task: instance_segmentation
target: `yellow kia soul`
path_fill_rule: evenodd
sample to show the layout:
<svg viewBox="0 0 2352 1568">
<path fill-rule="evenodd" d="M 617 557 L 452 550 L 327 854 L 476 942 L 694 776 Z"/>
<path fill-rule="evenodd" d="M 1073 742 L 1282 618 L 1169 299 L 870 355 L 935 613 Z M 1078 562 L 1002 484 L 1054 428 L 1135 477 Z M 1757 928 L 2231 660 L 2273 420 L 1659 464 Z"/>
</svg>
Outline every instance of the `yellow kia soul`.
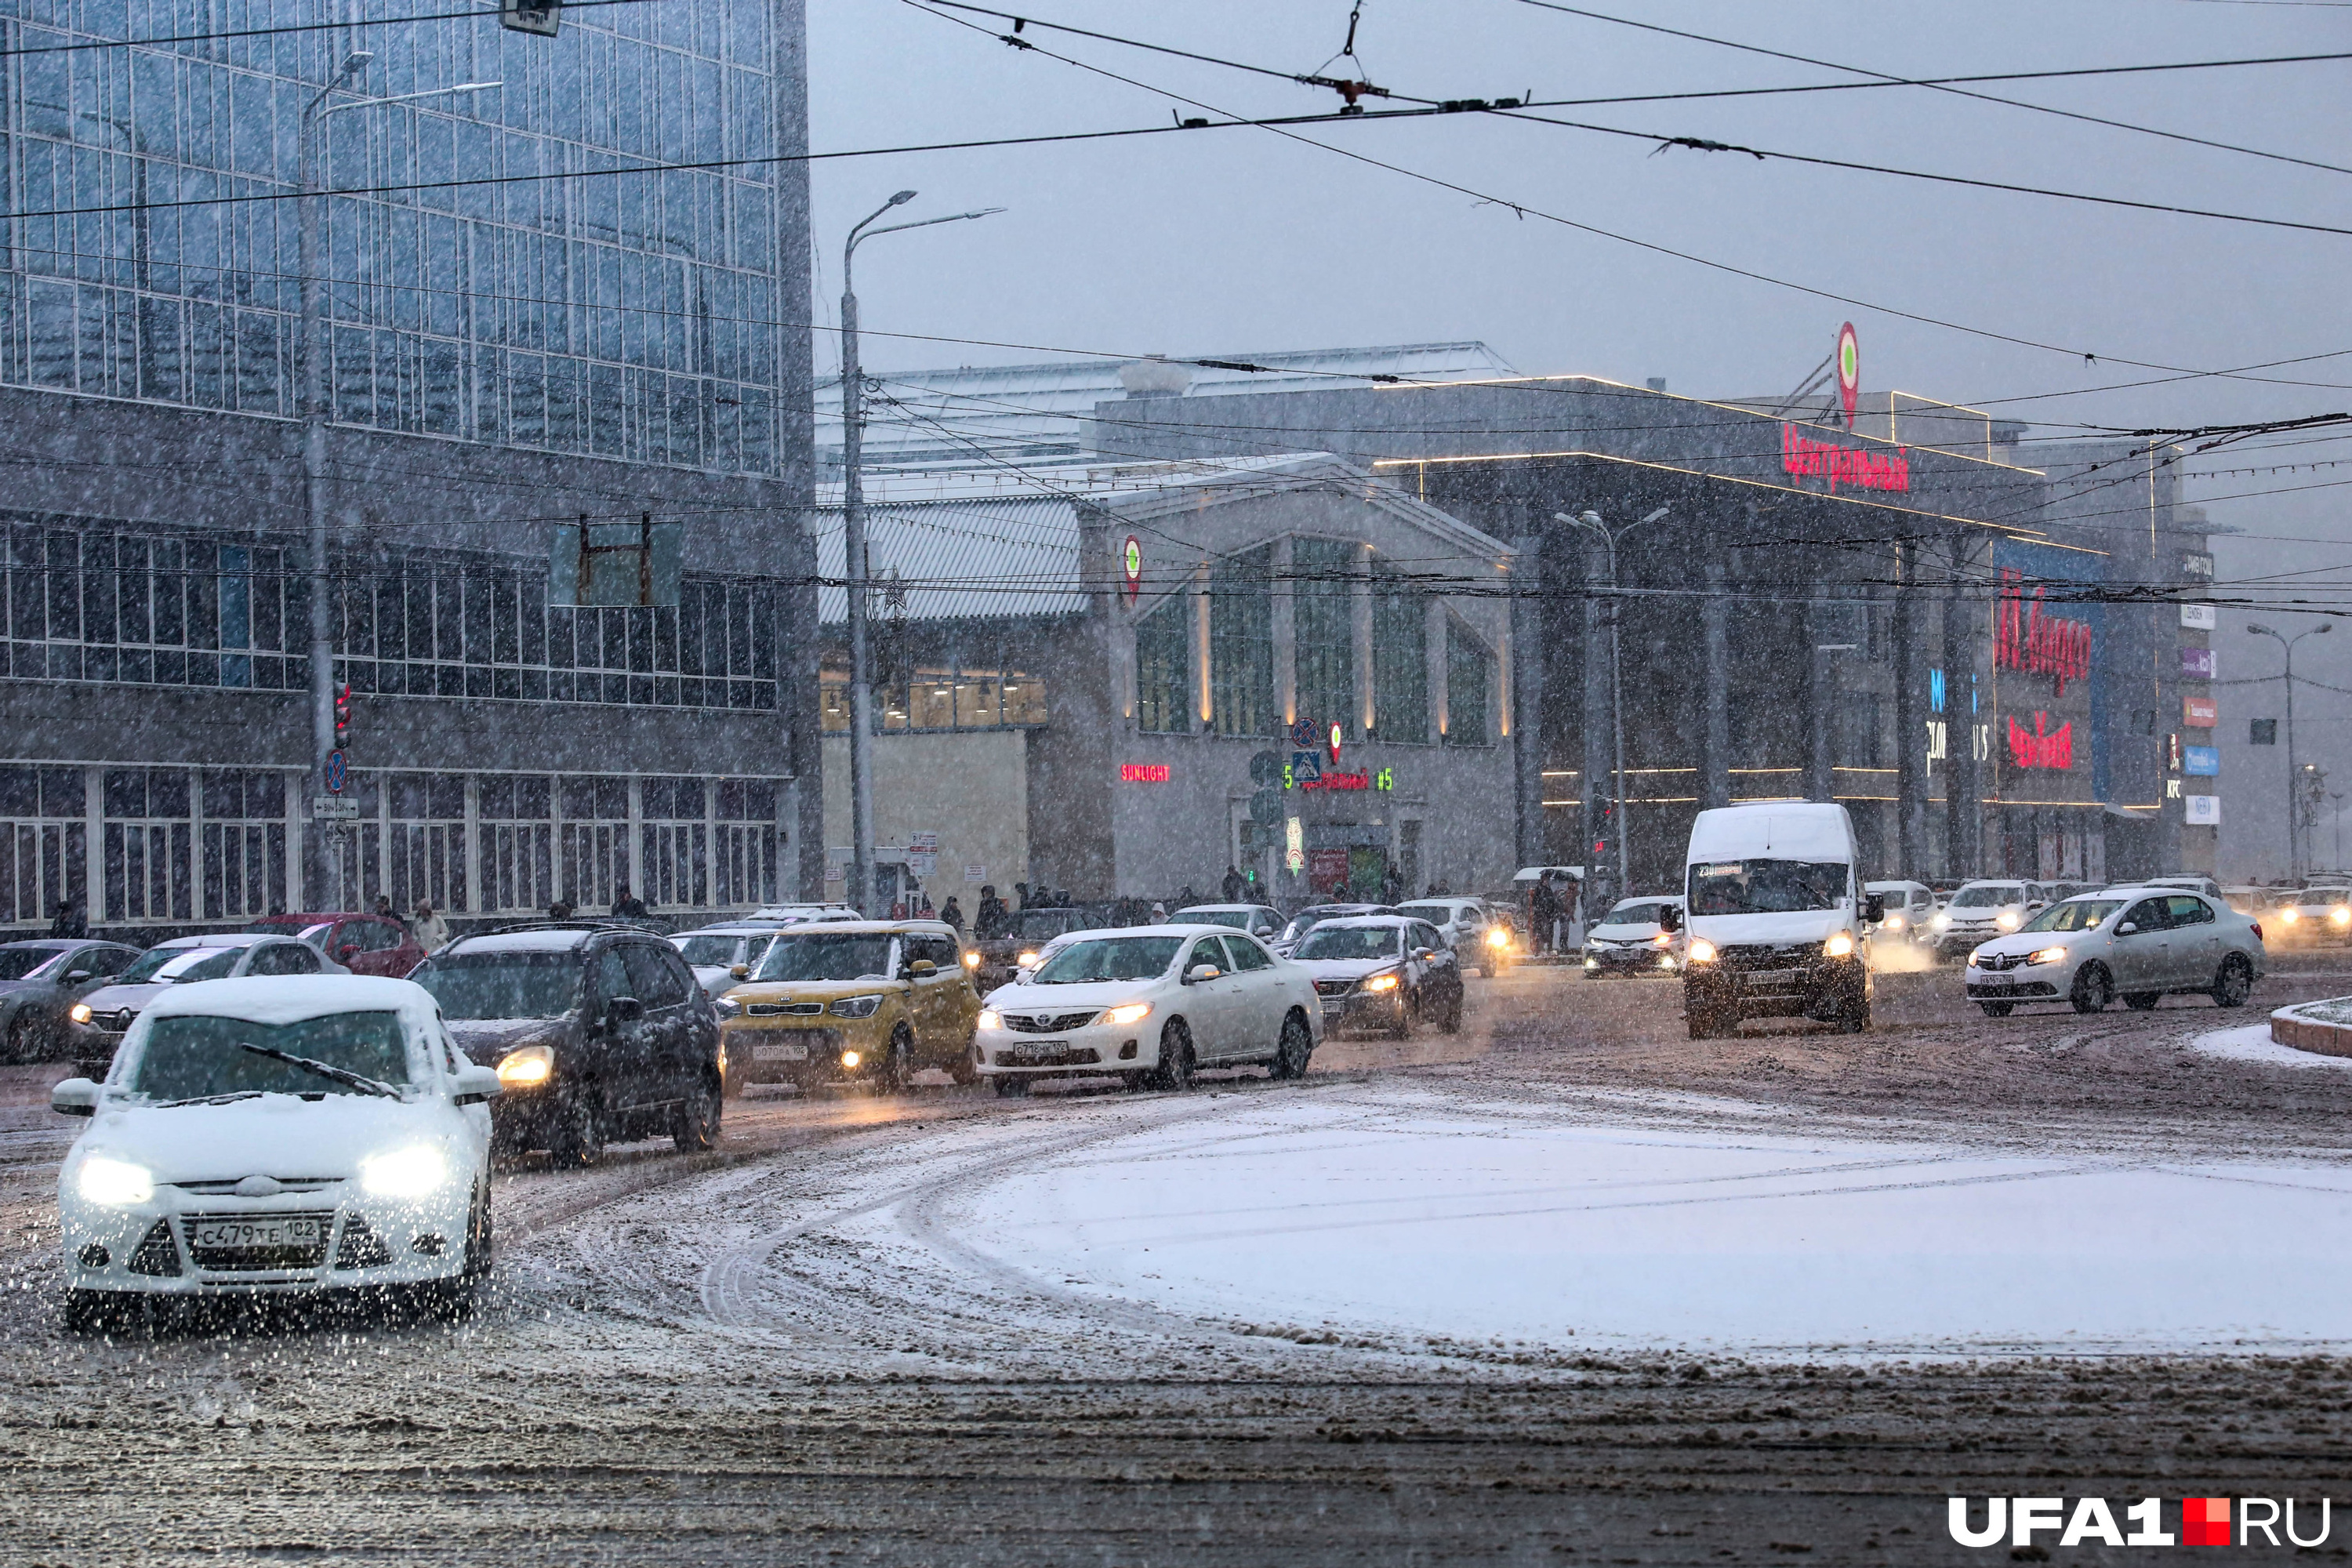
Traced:
<svg viewBox="0 0 2352 1568">
<path fill-rule="evenodd" d="M 776 936 L 754 969 L 738 968 L 739 983 L 725 994 L 739 1009 L 720 1028 L 726 1091 L 731 1096 L 747 1084 L 789 1082 L 806 1087 L 839 1080 L 872 1081 L 889 1093 L 905 1089 L 917 1069 L 944 1068 L 961 1083 L 973 1080 L 971 1048 L 981 1003 L 955 929 L 934 921 L 827 921 L 787 929 Z"/>
</svg>

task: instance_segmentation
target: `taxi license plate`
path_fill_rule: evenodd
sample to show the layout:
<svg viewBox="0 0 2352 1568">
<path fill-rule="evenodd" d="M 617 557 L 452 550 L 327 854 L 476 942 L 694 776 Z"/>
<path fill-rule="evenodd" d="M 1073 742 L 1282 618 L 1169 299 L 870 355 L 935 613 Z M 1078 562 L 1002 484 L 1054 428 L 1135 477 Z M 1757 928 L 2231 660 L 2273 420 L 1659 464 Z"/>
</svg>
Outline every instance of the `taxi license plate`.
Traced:
<svg viewBox="0 0 2352 1568">
<path fill-rule="evenodd" d="M 1061 1040 L 1018 1044 L 1000 1053 L 1000 1058 L 1014 1065 L 1032 1065 L 1066 1061 L 1069 1049 L 1068 1042 Z"/>
<path fill-rule="evenodd" d="M 755 1062 L 791 1062 L 806 1061 L 808 1055 L 807 1047 L 803 1043 L 773 1045 L 758 1045 L 753 1047 L 751 1059 Z"/>
<path fill-rule="evenodd" d="M 1973 990 L 1983 995 L 2002 996 L 2012 994 L 2016 989 L 2014 983 L 2007 982 L 1979 984 Z"/>
<path fill-rule="evenodd" d="M 272 1216 L 250 1220 L 215 1219 L 197 1222 L 190 1226 L 191 1247 L 205 1252 L 255 1248 L 296 1248 L 322 1247 L 324 1240 L 324 1221 L 316 1217 L 295 1216 L 280 1217 Z"/>
</svg>

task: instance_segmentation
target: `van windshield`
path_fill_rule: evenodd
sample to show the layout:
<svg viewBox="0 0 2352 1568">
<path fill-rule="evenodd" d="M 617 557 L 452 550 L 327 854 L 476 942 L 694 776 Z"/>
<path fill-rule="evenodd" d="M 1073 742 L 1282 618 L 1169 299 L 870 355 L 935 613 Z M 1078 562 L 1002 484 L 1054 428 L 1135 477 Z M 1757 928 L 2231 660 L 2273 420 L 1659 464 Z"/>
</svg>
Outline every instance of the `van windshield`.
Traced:
<svg viewBox="0 0 2352 1568">
<path fill-rule="evenodd" d="M 1849 884 L 1850 870 L 1844 864 L 1748 858 L 1745 860 L 1694 863 L 1689 868 L 1688 911 L 1696 917 L 1833 910 L 1842 907 Z"/>
</svg>

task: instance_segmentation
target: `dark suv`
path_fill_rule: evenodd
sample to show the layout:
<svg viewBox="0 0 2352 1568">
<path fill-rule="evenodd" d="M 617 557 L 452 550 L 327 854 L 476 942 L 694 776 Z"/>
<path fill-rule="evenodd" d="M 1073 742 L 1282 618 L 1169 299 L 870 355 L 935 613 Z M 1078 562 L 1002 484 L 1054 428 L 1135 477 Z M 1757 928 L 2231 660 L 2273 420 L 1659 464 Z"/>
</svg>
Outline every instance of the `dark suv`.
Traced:
<svg viewBox="0 0 2352 1568">
<path fill-rule="evenodd" d="M 496 1067 L 505 1090 L 491 1103 L 494 1148 L 505 1152 L 546 1148 L 559 1165 L 592 1164 L 606 1144 L 669 1133 L 682 1152 L 709 1149 L 719 1138 L 722 1088 L 717 1014 L 677 949 L 642 928 L 599 922 L 564 922 L 510 927 L 452 942 L 420 964 L 409 977 L 436 995 L 453 1037 L 475 1062 Z"/>
</svg>

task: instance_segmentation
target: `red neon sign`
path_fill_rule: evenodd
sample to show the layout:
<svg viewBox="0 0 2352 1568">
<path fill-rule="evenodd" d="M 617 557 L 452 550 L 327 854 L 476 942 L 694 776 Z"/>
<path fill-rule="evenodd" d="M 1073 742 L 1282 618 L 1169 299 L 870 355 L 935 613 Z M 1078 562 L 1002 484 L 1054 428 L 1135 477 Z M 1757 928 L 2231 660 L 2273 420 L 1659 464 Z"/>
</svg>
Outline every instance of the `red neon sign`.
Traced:
<svg viewBox="0 0 2352 1568">
<path fill-rule="evenodd" d="M 1801 435 L 1793 425 L 1783 423 L 1781 461 L 1784 471 L 1798 479 L 1808 476 L 1827 478 L 1832 493 L 1842 484 L 1857 489 L 1907 492 L 1911 487 L 1906 448 L 1898 447 L 1889 454 L 1853 447 Z"/>
<path fill-rule="evenodd" d="M 1363 791 L 1373 788 L 1371 773 L 1368 768 L 1352 772 L 1327 771 L 1318 778 L 1300 780 L 1297 786 L 1303 790 Z"/>
<path fill-rule="evenodd" d="M 2072 768 L 2071 721 L 2053 731 L 2046 731 L 2048 713 L 2039 710 L 2033 715 L 2034 730 L 2029 734 L 2013 716 L 2008 721 L 2008 740 L 2013 764 L 2021 768 L 2064 770 Z"/>
<path fill-rule="evenodd" d="M 1119 775 L 1122 782 L 1136 783 L 1162 783 L 1171 781 L 1171 772 L 1170 764 L 1120 763 Z"/>
<path fill-rule="evenodd" d="M 2030 602 L 2023 596 L 2021 573 L 2011 568 L 2002 570 L 1996 621 L 1996 667 L 2055 676 L 2057 694 L 2063 696 L 2067 680 L 2088 679 L 2094 635 L 2088 622 L 2043 614 L 2042 605 L 2043 589 L 2037 587 Z"/>
</svg>

